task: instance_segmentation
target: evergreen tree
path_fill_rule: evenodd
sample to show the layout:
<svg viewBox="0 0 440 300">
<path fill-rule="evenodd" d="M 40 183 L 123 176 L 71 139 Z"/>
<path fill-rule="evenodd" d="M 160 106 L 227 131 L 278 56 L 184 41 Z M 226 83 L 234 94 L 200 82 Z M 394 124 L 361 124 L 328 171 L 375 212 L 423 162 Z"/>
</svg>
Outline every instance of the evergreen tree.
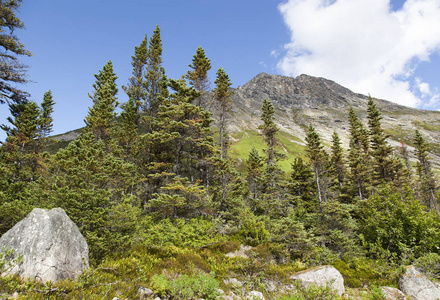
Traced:
<svg viewBox="0 0 440 300">
<path fill-rule="evenodd" d="M 432 173 L 430 160 L 429 159 L 429 146 L 421 134 L 417 129 L 415 135 L 414 141 L 415 147 L 415 153 L 418 160 L 417 167 L 417 173 L 419 177 L 422 192 L 422 196 L 428 200 L 429 206 L 431 210 L 435 209 L 440 216 L 440 212 L 435 194 L 436 194 L 437 185 L 435 179 L 434 174 Z"/>
<path fill-rule="evenodd" d="M 213 138 L 210 126 L 212 122 L 211 114 L 191 103 L 200 94 L 192 88 L 187 87 L 184 80 L 170 80 L 170 86 L 175 92 L 171 94 L 168 100 L 162 102 L 157 113 L 157 117 L 152 117 L 152 131 L 142 135 L 141 139 L 143 146 L 140 155 L 143 159 L 142 165 L 146 178 L 144 203 L 149 202 L 156 193 L 176 176 L 188 179 L 192 185 L 201 180 L 203 186 L 208 186 L 210 181 L 210 160 L 214 152 Z"/>
<path fill-rule="evenodd" d="M 35 179 L 35 173 L 39 163 L 40 151 L 38 144 L 39 135 L 40 109 L 35 102 L 27 102 L 18 104 L 14 103 L 9 104 L 11 116 L 8 119 L 12 126 L 1 125 L 0 128 L 5 131 L 7 135 L 6 142 L 2 147 L 5 152 L 7 162 L 11 164 L 14 170 L 12 180 L 15 181 L 23 181 L 30 182 Z"/>
<path fill-rule="evenodd" d="M 116 83 L 117 77 L 113 70 L 113 66 L 111 61 L 108 61 L 107 63 L 99 73 L 94 75 L 96 79 L 95 83 L 93 85 L 94 90 L 93 94 L 88 96 L 93 100 L 93 105 L 85 119 L 86 129 L 91 132 L 99 139 L 107 140 L 110 135 L 112 123 L 116 115 L 115 109 L 119 104 L 116 96 L 118 91 Z"/>
<path fill-rule="evenodd" d="M 147 93 L 145 85 L 146 66 L 148 61 L 148 45 L 147 34 L 144 39 L 139 46 L 135 46 L 135 53 L 132 57 L 132 61 L 131 63 L 133 68 L 132 75 L 129 79 L 129 83 L 127 86 L 123 86 L 124 91 L 125 91 L 129 98 L 133 99 L 135 105 L 135 109 L 136 113 L 139 113 L 141 107 L 144 106 L 147 98 Z"/>
<path fill-rule="evenodd" d="M 218 107 L 219 121 L 219 128 L 220 150 L 220 158 L 222 159 L 227 157 L 228 145 L 228 140 L 227 123 L 230 112 L 231 106 L 231 97 L 232 93 L 230 90 L 231 83 L 229 77 L 226 73 L 223 68 L 220 67 L 217 72 L 217 76 L 215 81 L 216 87 L 214 91 L 214 98 Z"/>
<path fill-rule="evenodd" d="M 206 110 L 207 104 L 207 93 L 209 90 L 209 85 L 208 72 L 211 68 L 211 61 L 206 57 L 204 49 L 200 46 L 193 57 L 192 62 L 189 66 L 192 70 L 188 71 L 185 77 L 189 82 L 201 95 L 197 99 L 196 105 L 204 107 Z"/>
<path fill-rule="evenodd" d="M 32 56 L 31 52 L 25 49 L 25 45 L 20 42 L 14 33 L 15 30 L 24 28 L 24 23 L 15 15 L 21 4 L 22 0 L 2 0 L 0 3 L 0 45 L 2 48 L 0 55 L 0 104 L 3 103 L 16 102 L 18 94 L 23 97 L 30 96 L 12 85 L 14 84 L 27 82 L 26 77 L 26 67 L 18 59 L 19 56 Z"/>
<path fill-rule="evenodd" d="M 263 182 L 261 207 L 265 214 L 270 214 L 278 216 L 287 214 L 285 201 L 289 200 L 285 197 L 287 193 L 285 189 L 287 184 L 284 180 L 284 173 L 278 165 L 278 161 L 286 158 L 286 155 L 278 150 L 279 140 L 277 136 L 279 129 L 274 121 L 274 107 L 270 100 L 264 99 L 263 102 L 261 119 L 264 123 L 257 128 L 261 130 L 267 148 L 263 150 L 266 154 L 265 161 L 264 178 Z"/>
<path fill-rule="evenodd" d="M 297 203 L 297 207 L 304 206 L 308 212 L 313 212 L 316 206 L 316 182 L 313 177 L 313 173 L 309 166 L 305 164 L 301 157 L 297 157 L 292 164 L 292 171 L 290 185 L 290 191 Z"/>
<path fill-rule="evenodd" d="M 330 172 L 335 180 L 340 189 L 342 189 L 344 181 L 345 181 L 346 173 L 344 157 L 343 150 L 341 146 L 341 142 L 338 134 L 335 131 L 332 136 L 332 141 L 330 163 Z"/>
<path fill-rule="evenodd" d="M 306 136 L 306 152 L 312 166 L 315 178 L 318 194 L 319 207 L 322 214 L 322 205 L 325 199 L 325 194 L 323 193 L 324 183 L 326 168 L 327 161 L 327 156 L 323 148 L 319 135 L 316 131 L 314 127 L 310 123 Z"/>
<path fill-rule="evenodd" d="M 349 177 L 349 189 L 351 189 L 353 197 L 356 194 L 361 200 L 368 196 L 368 192 L 370 188 L 370 178 L 372 171 L 370 153 L 370 146 L 368 133 L 354 111 L 353 107 L 350 107 L 349 114 L 350 136 L 348 162 L 350 168 Z"/>
<path fill-rule="evenodd" d="M 376 168 L 375 176 L 379 184 L 383 181 L 388 182 L 394 178 L 393 161 L 391 158 L 393 152 L 393 148 L 387 144 L 386 140 L 388 137 L 385 133 L 381 126 L 380 120 L 382 119 L 381 114 L 379 110 L 370 95 L 369 97 L 368 106 L 368 119 L 369 131 L 371 142 L 371 154 L 374 159 L 375 163 L 375 170 Z"/>
<path fill-rule="evenodd" d="M 361 121 L 359 119 L 354 110 L 352 106 L 350 106 L 349 113 L 349 117 L 348 119 L 350 127 L 350 137 L 353 141 L 363 152 L 369 156 L 370 149 L 370 145 L 368 133 Z"/>
<path fill-rule="evenodd" d="M 49 90 L 44 94 L 43 101 L 41 105 L 41 114 L 40 114 L 38 127 L 39 131 L 39 136 L 40 140 L 39 145 L 42 149 L 47 143 L 48 135 L 52 132 L 53 124 L 53 119 L 52 115 L 53 111 L 53 107 L 55 103 L 53 99 L 52 92 Z"/>
<path fill-rule="evenodd" d="M 149 113 L 150 116 L 156 116 L 161 101 L 163 101 L 168 95 L 167 84 L 168 80 L 165 74 L 165 70 L 162 65 L 163 64 L 162 53 L 163 49 L 159 26 L 157 25 L 149 42 L 149 45 L 147 53 L 147 59 L 145 79 L 145 87 L 147 95 L 146 105 L 146 109 Z"/>
<path fill-rule="evenodd" d="M 130 196 L 131 187 L 139 183 L 139 176 L 133 164 L 127 163 L 107 151 L 104 141 L 95 137 L 92 132 L 83 134 L 64 149 L 59 150 L 48 162 L 48 171 L 40 178 L 39 183 L 32 188 L 33 197 L 38 202 L 40 207 L 60 207 L 65 209 L 70 218 L 75 222 L 86 239 L 91 251 L 91 256 L 95 262 L 100 260 L 107 254 L 117 251 L 122 251 L 131 245 L 134 233 L 137 227 L 139 212 L 139 201 L 136 197 Z"/>
<path fill-rule="evenodd" d="M 259 195 L 261 192 L 261 185 L 263 180 L 262 175 L 263 177 L 263 169 L 264 159 L 260 155 L 258 151 L 254 146 L 249 153 L 249 157 L 247 161 L 247 177 L 249 188 L 251 195 L 252 199 L 258 199 Z"/>
<path fill-rule="evenodd" d="M 113 127 L 114 135 L 124 153 L 123 155 L 125 159 L 129 161 L 134 162 L 137 157 L 139 153 L 140 141 L 138 133 L 138 128 L 137 124 L 138 120 L 138 114 L 137 114 L 135 101 L 132 97 L 127 102 L 122 105 L 122 111 L 119 118 L 117 126 Z"/>
</svg>

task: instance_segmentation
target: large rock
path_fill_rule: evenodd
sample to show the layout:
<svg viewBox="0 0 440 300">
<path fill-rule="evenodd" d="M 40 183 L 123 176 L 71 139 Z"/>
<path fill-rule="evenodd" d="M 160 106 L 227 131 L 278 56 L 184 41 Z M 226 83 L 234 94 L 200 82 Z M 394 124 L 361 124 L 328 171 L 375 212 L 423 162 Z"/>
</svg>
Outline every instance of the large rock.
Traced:
<svg viewBox="0 0 440 300">
<path fill-rule="evenodd" d="M 342 276 L 338 270 L 332 266 L 321 266 L 314 268 L 299 272 L 294 274 L 290 278 L 296 281 L 299 280 L 301 283 L 301 285 L 307 287 L 313 284 L 324 287 L 329 285 L 329 287 L 336 291 L 339 296 L 345 293 L 344 281 Z"/>
<path fill-rule="evenodd" d="M 430 281 L 424 274 L 420 272 L 413 266 L 408 266 L 405 273 L 399 280 L 399 286 L 402 291 L 407 295 L 411 297 L 415 300 L 435 300 L 440 299 L 440 290 L 437 285 Z"/>
<path fill-rule="evenodd" d="M 88 245 L 75 224 L 71 220 L 62 208 L 55 208 L 51 210 L 47 210 L 35 208 L 28 216 L 18 223 L 0 238 L 0 249 L 6 248 L 14 250 L 14 256 L 22 255 L 22 262 L 7 269 L 2 271 L 2 276 L 17 274 L 25 279 L 29 278 L 39 280 L 45 282 L 77 277 L 83 270 L 89 266 L 88 253 Z"/>
</svg>

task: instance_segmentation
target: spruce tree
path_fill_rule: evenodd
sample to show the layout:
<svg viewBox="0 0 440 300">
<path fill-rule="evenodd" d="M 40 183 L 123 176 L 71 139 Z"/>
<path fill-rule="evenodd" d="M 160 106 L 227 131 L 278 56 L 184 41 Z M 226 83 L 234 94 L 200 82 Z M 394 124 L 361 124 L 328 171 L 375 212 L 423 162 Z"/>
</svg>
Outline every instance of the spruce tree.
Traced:
<svg viewBox="0 0 440 300">
<path fill-rule="evenodd" d="M 39 131 L 39 139 L 40 137 L 39 145 L 42 149 L 46 145 L 49 135 L 52 131 L 53 125 L 53 119 L 52 114 L 54 110 L 53 107 L 55 103 L 53 99 L 52 92 L 49 90 L 44 94 L 43 101 L 41 105 L 41 110 L 38 127 Z"/>
<path fill-rule="evenodd" d="M 368 121 L 369 131 L 371 143 L 371 154 L 374 160 L 375 166 L 375 177 L 378 183 L 391 181 L 394 177 L 393 161 L 391 157 L 393 150 L 391 146 L 387 144 L 386 140 L 388 137 L 385 133 L 381 126 L 380 120 L 382 119 L 381 114 L 379 110 L 370 95 L 369 97 L 368 106 Z"/>
<path fill-rule="evenodd" d="M 220 157 L 221 159 L 226 158 L 228 149 L 228 140 L 227 123 L 230 112 L 231 106 L 231 97 L 232 93 L 230 90 L 231 83 L 229 77 L 226 73 L 223 68 L 220 67 L 217 72 L 217 76 L 215 82 L 216 87 L 214 91 L 214 98 L 218 107 L 219 121 Z"/>
<path fill-rule="evenodd" d="M 107 140 L 110 136 L 112 124 L 116 115 L 115 110 L 119 104 L 116 96 L 118 91 L 116 83 L 117 77 L 113 70 L 113 66 L 111 61 L 108 61 L 107 63 L 99 73 L 94 75 L 96 79 L 95 83 L 93 85 L 94 90 L 93 94 L 88 96 L 93 100 L 93 106 L 89 109 L 89 113 L 85 118 L 86 130 L 91 132 L 99 139 Z"/>
<path fill-rule="evenodd" d="M 147 95 L 145 108 L 149 113 L 150 116 L 156 116 L 161 101 L 163 101 L 168 95 L 168 86 L 167 84 L 168 80 L 165 74 L 165 70 L 163 66 L 162 51 L 163 51 L 159 25 L 157 25 L 149 42 L 149 45 L 147 53 L 147 59 L 145 79 L 145 87 Z"/>
<path fill-rule="evenodd" d="M 323 190 L 325 186 L 324 182 L 327 162 L 327 155 L 325 152 L 320 138 L 314 127 L 310 123 L 310 125 L 306 134 L 306 152 L 313 170 L 315 177 L 316 184 L 317 188 L 319 205 L 320 212 L 322 213 L 322 206 L 325 200 Z"/>
<path fill-rule="evenodd" d="M 19 56 L 32 56 L 31 52 L 25 49 L 25 45 L 20 42 L 14 33 L 15 30 L 24 28 L 23 22 L 16 16 L 16 12 L 19 10 L 22 0 L 8 0 L 0 2 L 0 45 L 3 49 L 0 53 L 0 104 L 12 102 L 16 102 L 18 96 L 23 97 L 29 96 L 30 95 L 15 87 L 15 83 L 27 83 L 26 74 L 26 66 L 19 61 Z"/>
<path fill-rule="evenodd" d="M 335 131 L 332 136 L 332 141 L 330 163 L 330 172 L 335 180 L 340 189 L 342 189 L 345 179 L 346 175 L 346 171 L 343 150 L 341 146 L 341 142 L 338 134 Z"/>
<path fill-rule="evenodd" d="M 304 206 L 309 212 L 313 212 L 316 207 L 316 182 L 314 179 L 313 173 L 308 164 L 307 164 L 301 159 L 303 158 L 297 157 L 292 164 L 292 172 L 290 180 L 290 191 L 297 203 L 298 207 Z"/>
<path fill-rule="evenodd" d="M 429 157 L 429 146 L 420 132 L 416 129 L 414 141 L 415 147 L 415 154 L 418 160 L 417 167 L 417 173 L 419 177 L 422 193 L 422 197 L 428 200 L 429 206 L 431 210 L 435 209 L 440 216 L 440 212 L 435 194 L 436 194 L 437 185 L 435 179 L 434 174 L 432 173 L 430 160 Z"/>
<path fill-rule="evenodd" d="M 40 147 L 38 146 L 39 132 L 39 127 L 40 109 L 35 102 L 26 102 L 17 104 L 13 102 L 9 104 L 11 116 L 8 119 L 12 126 L 1 125 L 0 128 L 6 132 L 7 136 L 6 141 L 3 145 L 3 149 L 6 153 L 7 161 L 12 164 L 14 170 L 12 180 L 15 181 L 24 181 L 29 182 L 34 181 L 40 157 Z"/>
<path fill-rule="evenodd" d="M 135 104 L 135 109 L 136 113 L 139 113 L 140 109 L 144 106 L 147 98 L 147 93 L 145 85 L 146 66 L 148 61 L 148 40 L 146 34 L 144 39 L 139 46 L 136 46 L 134 55 L 132 57 L 132 61 L 131 63 L 133 68 L 132 72 L 132 76 L 129 78 L 129 82 L 127 86 L 123 86 L 123 88 L 129 98 L 132 98 Z"/>
<path fill-rule="evenodd" d="M 261 185 L 263 180 L 262 175 L 263 177 L 263 169 L 264 159 L 260 155 L 257 149 L 254 146 L 249 153 L 249 156 L 247 162 L 247 178 L 250 192 L 253 199 L 257 199 L 261 191 Z"/>
<path fill-rule="evenodd" d="M 204 107 L 206 110 L 207 106 L 207 93 L 209 90 L 209 85 L 208 72 L 211 68 L 211 61 L 206 57 L 204 49 L 200 46 L 193 57 L 192 62 L 189 66 L 192 70 L 188 71 L 185 77 L 194 88 L 202 94 L 196 99 L 196 105 Z"/>
<path fill-rule="evenodd" d="M 363 125 L 354 111 L 353 107 L 350 106 L 349 112 L 350 138 L 349 147 L 348 164 L 350 168 L 349 176 L 349 189 L 351 189 L 353 197 L 356 194 L 361 200 L 368 196 L 368 192 L 370 189 L 370 181 L 372 170 L 370 154 L 370 145 L 368 132 Z"/>
</svg>

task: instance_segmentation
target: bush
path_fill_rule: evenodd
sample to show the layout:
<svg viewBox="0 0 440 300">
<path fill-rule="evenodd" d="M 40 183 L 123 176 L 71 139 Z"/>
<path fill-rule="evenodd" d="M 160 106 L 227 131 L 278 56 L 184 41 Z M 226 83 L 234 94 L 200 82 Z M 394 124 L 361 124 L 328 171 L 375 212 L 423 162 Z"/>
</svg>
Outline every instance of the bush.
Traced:
<svg viewBox="0 0 440 300">
<path fill-rule="evenodd" d="M 206 275 L 199 273 L 198 274 L 188 275 L 183 275 L 173 280 L 168 278 L 165 274 L 155 275 L 152 276 L 150 283 L 152 290 L 161 297 L 165 298 L 180 299 L 191 299 L 196 297 L 206 299 L 215 299 L 218 295 L 217 289 L 219 288 L 219 283 L 210 275 Z"/>
<path fill-rule="evenodd" d="M 436 253 L 429 253 L 417 259 L 414 263 L 415 266 L 419 268 L 422 272 L 429 276 L 433 278 L 439 279 L 440 277 L 440 255 Z"/>
</svg>

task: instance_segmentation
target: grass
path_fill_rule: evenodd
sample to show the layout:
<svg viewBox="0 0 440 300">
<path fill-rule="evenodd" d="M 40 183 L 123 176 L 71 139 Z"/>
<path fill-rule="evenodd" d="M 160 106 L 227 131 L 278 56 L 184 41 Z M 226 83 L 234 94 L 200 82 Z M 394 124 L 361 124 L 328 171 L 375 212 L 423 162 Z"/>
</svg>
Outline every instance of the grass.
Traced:
<svg viewBox="0 0 440 300">
<path fill-rule="evenodd" d="M 233 135 L 232 137 L 234 141 L 231 146 L 230 153 L 233 158 L 241 159 L 243 163 L 240 168 L 244 168 L 247 159 L 253 146 L 259 151 L 260 155 L 263 155 L 263 151 L 266 147 L 262 136 L 256 130 L 248 130 Z M 280 167 L 288 173 L 291 169 L 291 163 L 293 163 L 295 157 L 303 155 L 305 147 L 301 145 L 302 141 L 286 132 L 280 132 L 278 137 L 281 144 L 280 150 L 287 155 L 287 159 L 279 162 Z"/>
</svg>

